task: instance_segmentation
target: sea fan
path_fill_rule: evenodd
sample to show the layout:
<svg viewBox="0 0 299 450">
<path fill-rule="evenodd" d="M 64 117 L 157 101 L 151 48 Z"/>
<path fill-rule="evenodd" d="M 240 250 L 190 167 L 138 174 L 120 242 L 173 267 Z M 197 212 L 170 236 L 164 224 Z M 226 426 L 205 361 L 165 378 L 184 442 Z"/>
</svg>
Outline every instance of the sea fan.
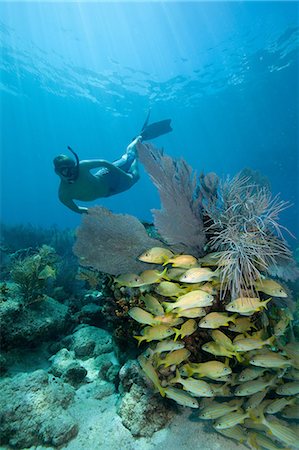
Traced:
<svg viewBox="0 0 299 450">
<path fill-rule="evenodd" d="M 205 206 L 206 211 L 212 221 L 209 230 L 212 236 L 209 243 L 212 250 L 223 252 L 219 264 L 221 268 L 221 280 L 224 287 L 223 296 L 229 289 L 234 298 L 246 293 L 254 293 L 254 283 L 262 277 L 262 273 L 267 273 L 270 268 L 276 267 L 280 257 L 291 262 L 291 252 L 282 233 L 287 229 L 278 222 L 279 213 L 289 206 L 288 202 L 281 201 L 278 196 L 272 197 L 270 190 L 266 187 L 253 184 L 251 177 L 245 177 L 239 174 L 232 179 L 227 179 L 220 184 L 219 192 L 213 203 Z"/>
</svg>

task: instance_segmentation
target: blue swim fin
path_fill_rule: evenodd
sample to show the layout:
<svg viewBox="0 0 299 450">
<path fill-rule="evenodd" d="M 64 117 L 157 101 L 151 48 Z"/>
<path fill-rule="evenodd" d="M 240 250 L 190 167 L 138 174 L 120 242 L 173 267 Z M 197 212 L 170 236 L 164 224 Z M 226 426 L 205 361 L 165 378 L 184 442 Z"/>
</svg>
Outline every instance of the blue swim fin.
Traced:
<svg viewBox="0 0 299 450">
<path fill-rule="evenodd" d="M 140 134 L 142 136 L 142 140 L 150 140 L 172 131 L 171 124 L 170 126 L 171 120 L 172 119 L 167 119 L 157 122 L 153 123 L 149 125 L 146 123 Z"/>
</svg>

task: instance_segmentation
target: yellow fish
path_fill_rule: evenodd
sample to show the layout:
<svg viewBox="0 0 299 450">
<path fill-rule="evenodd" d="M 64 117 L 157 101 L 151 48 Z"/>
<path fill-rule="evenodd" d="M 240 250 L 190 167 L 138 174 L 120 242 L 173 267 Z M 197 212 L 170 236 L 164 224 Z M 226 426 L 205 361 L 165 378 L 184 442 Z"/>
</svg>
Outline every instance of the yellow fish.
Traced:
<svg viewBox="0 0 299 450">
<path fill-rule="evenodd" d="M 249 412 L 245 412 L 245 414 L 241 409 L 240 411 L 229 413 L 215 421 L 214 425 L 213 425 L 216 430 L 217 430 L 229 428 L 235 427 L 234 426 L 244 422 L 244 420 L 250 416 Z"/>
<path fill-rule="evenodd" d="M 275 383 L 276 378 L 271 378 L 270 380 L 266 380 L 261 378 L 243 383 L 236 388 L 234 394 L 237 396 L 247 396 L 252 395 L 263 390 L 267 387 Z"/>
<path fill-rule="evenodd" d="M 185 348 L 183 348 L 172 351 L 165 356 L 165 358 L 159 358 L 157 361 L 157 367 L 162 366 L 162 365 L 167 368 L 168 367 L 174 365 L 176 366 L 187 359 L 190 355 L 190 351 Z"/>
<path fill-rule="evenodd" d="M 280 395 L 284 395 L 288 396 L 295 395 L 299 394 L 299 381 L 295 381 L 293 382 L 285 383 L 281 385 L 277 388 L 275 392 Z"/>
<path fill-rule="evenodd" d="M 257 367 L 248 367 L 250 368 L 246 368 L 239 374 L 238 379 L 239 382 L 244 382 L 251 381 L 261 376 L 268 370 L 267 368 Z"/>
<path fill-rule="evenodd" d="M 260 349 L 264 346 L 269 345 L 269 346 L 273 345 L 274 339 L 275 341 L 275 336 L 273 336 L 265 340 L 250 338 L 239 339 L 235 342 L 234 340 L 234 347 L 235 351 L 240 352 L 245 352 L 253 350 Z"/>
<path fill-rule="evenodd" d="M 168 279 L 176 281 L 178 281 L 180 276 L 185 272 L 185 269 L 177 268 L 171 268 L 167 270 L 167 275 Z"/>
<path fill-rule="evenodd" d="M 294 404 L 296 405 L 292 405 L 285 407 L 281 413 L 282 417 L 289 419 L 299 419 L 299 404 Z"/>
<path fill-rule="evenodd" d="M 194 267 L 196 268 L 191 268 L 187 270 L 184 274 L 179 277 L 179 281 L 181 282 L 188 283 L 197 283 L 212 280 L 210 279 L 215 278 L 219 275 L 218 274 L 210 269 L 201 267 Z"/>
<path fill-rule="evenodd" d="M 214 393 L 212 389 L 208 383 L 204 381 L 200 380 L 197 380 L 193 378 L 182 378 L 179 373 L 177 370 L 176 377 L 171 380 L 171 383 L 177 383 L 182 384 L 184 390 L 186 390 L 193 395 L 197 396 L 198 397 L 213 397 Z"/>
<path fill-rule="evenodd" d="M 182 375 L 187 374 L 187 376 L 192 376 L 195 374 L 201 377 L 207 377 L 216 380 L 220 377 L 233 373 L 229 366 L 221 362 L 217 361 L 210 361 L 203 363 L 190 363 L 185 365 L 179 370 Z"/>
<path fill-rule="evenodd" d="M 154 316 L 150 313 L 146 311 L 141 308 L 137 307 L 133 307 L 128 311 L 128 315 L 136 321 L 142 324 L 153 325 L 155 325 L 155 320 Z"/>
<path fill-rule="evenodd" d="M 167 325 L 163 324 L 160 325 L 152 326 L 145 327 L 142 331 L 142 336 L 134 336 L 134 338 L 136 338 L 138 342 L 138 347 L 142 341 L 150 342 L 150 341 L 166 339 L 176 333 L 175 332 L 172 328 Z"/>
<path fill-rule="evenodd" d="M 163 303 L 166 313 L 174 309 L 175 309 L 179 312 L 188 309 L 196 307 L 200 307 L 211 306 L 213 303 L 214 297 L 209 294 L 203 291 L 199 290 L 195 290 L 178 297 L 174 303 Z"/>
<path fill-rule="evenodd" d="M 171 263 L 173 268 L 179 268 L 188 269 L 190 268 L 198 265 L 197 260 L 196 258 L 191 255 L 177 255 L 179 256 L 174 256 L 172 257 L 163 264 L 166 264 Z"/>
<path fill-rule="evenodd" d="M 206 254 L 204 257 L 198 258 L 198 262 L 203 266 L 217 266 L 221 257 L 224 253 L 225 252 L 211 252 L 213 253 Z"/>
<path fill-rule="evenodd" d="M 145 294 L 145 295 L 141 297 L 141 299 L 144 303 L 146 307 L 147 310 L 151 313 L 156 316 L 160 316 L 164 315 L 164 309 L 158 300 L 158 299 L 153 296 L 149 294 Z"/>
<path fill-rule="evenodd" d="M 162 324 L 166 324 L 170 326 L 175 326 L 179 325 L 184 322 L 184 320 L 176 315 L 171 313 L 170 313 L 159 316 L 155 316 L 154 320 L 156 325 Z"/>
<path fill-rule="evenodd" d="M 164 389 L 166 396 L 167 397 L 173 400 L 177 403 L 183 406 L 185 406 L 193 408 L 198 408 L 199 406 L 197 400 L 193 397 L 187 393 L 179 389 L 172 387 L 168 387 Z"/>
<path fill-rule="evenodd" d="M 142 355 L 141 354 L 138 358 L 139 363 L 142 369 L 146 375 L 152 382 L 157 389 L 158 389 L 160 393 L 163 398 L 165 396 L 165 392 L 161 385 L 158 375 L 151 362 L 151 360 L 146 358 Z"/>
<path fill-rule="evenodd" d="M 225 347 L 213 341 L 211 341 L 202 345 L 202 347 L 201 347 L 203 350 L 216 356 L 225 356 L 229 358 L 231 358 L 236 355 Z"/>
<path fill-rule="evenodd" d="M 144 284 L 153 284 L 157 283 L 161 281 L 161 279 L 165 278 L 166 276 L 167 269 L 166 268 L 161 272 L 160 272 L 157 270 L 147 270 L 143 271 L 140 275 L 140 277 L 144 282 Z"/>
<path fill-rule="evenodd" d="M 275 414 L 283 410 L 286 406 L 291 405 L 292 405 L 296 402 L 296 398 L 278 398 L 280 399 L 276 399 L 272 400 L 270 404 L 265 408 L 265 412 L 268 414 Z"/>
<path fill-rule="evenodd" d="M 202 328 L 210 328 L 214 329 L 218 328 L 222 326 L 228 326 L 230 322 L 234 322 L 236 320 L 236 316 L 234 314 L 233 316 L 229 316 L 225 313 L 221 312 L 213 312 L 208 314 L 200 321 L 198 326 Z"/>
<path fill-rule="evenodd" d="M 176 297 L 183 294 L 184 290 L 179 284 L 167 281 L 163 281 L 155 288 L 155 292 L 163 296 L 168 297 Z"/>
<path fill-rule="evenodd" d="M 267 437 L 263 434 L 255 432 L 250 432 L 248 436 L 248 440 L 247 441 L 250 446 L 250 448 L 257 449 L 263 448 L 269 450 L 281 450 L 282 446 L 277 446 L 273 440 Z M 284 446 L 284 450 L 290 450 L 285 447 Z"/>
<path fill-rule="evenodd" d="M 265 280 L 260 280 L 256 282 L 254 286 L 257 291 L 262 292 L 268 295 L 275 297 L 279 297 L 283 298 L 287 297 L 287 293 L 286 292 L 280 284 L 273 280 L 269 279 L 263 279 Z"/>
<path fill-rule="evenodd" d="M 192 334 L 196 331 L 197 327 L 197 324 L 195 320 L 194 319 L 190 319 L 183 323 L 183 324 L 180 329 L 174 328 L 175 334 L 174 341 L 176 341 L 180 336 L 183 340 L 183 338 Z"/>
<path fill-rule="evenodd" d="M 227 305 L 226 305 L 225 309 L 230 312 L 234 312 L 238 313 L 242 315 L 251 315 L 258 311 L 263 310 L 261 309 L 266 308 L 267 303 L 271 300 L 271 298 L 266 300 L 267 301 L 262 301 L 258 298 L 241 297 L 234 300 Z"/>
<path fill-rule="evenodd" d="M 252 329 L 256 329 L 255 325 L 251 323 L 251 319 L 248 317 L 239 317 L 241 318 L 237 318 L 234 323 L 230 324 L 228 328 L 229 330 L 234 332 L 243 333 Z"/>
<path fill-rule="evenodd" d="M 144 281 L 139 275 L 131 273 L 127 273 L 129 274 L 123 274 L 115 278 L 114 279 L 114 280 L 118 285 L 128 287 L 139 287 L 144 285 Z"/>
<path fill-rule="evenodd" d="M 198 413 L 198 417 L 204 420 L 213 420 L 221 417 L 228 413 L 238 410 L 239 410 L 243 402 L 243 399 L 239 399 L 237 400 L 233 400 L 229 402 L 226 402 L 220 403 L 216 401 L 213 401 L 209 404 L 201 409 L 199 415 Z"/>
<path fill-rule="evenodd" d="M 222 331 L 216 329 L 211 332 L 211 335 L 214 341 L 219 344 L 223 346 L 229 350 L 234 351 L 233 343 L 232 343 L 231 339 L 226 336 Z"/>
<path fill-rule="evenodd" d="M 274 335 L 278 337 L 284 335 L 290 323 L 293 319 L 293 317 L 292 313 L 288 310 L 280 310 L 280 315 L 279 313 L 280 319 L 274 326 Z"/>
<path fill-rule="evenodd" d="M 234 439 L 240 443 L 246 442 L 247 440 L 247 434 L 243 427 L 240 425 L 235 425 L 234 427 L 223 429 L 217 429 L 218 432 L 224 436 L 229 438 Z"/>
<path fill-rule="evenodd" d="M 255 366 L 263 367 L 268 368 L 281 368 L 285 367 L 292 366 L 292 361 L 286 358 L 280 354 L 275 352 L 269 351 L 256 355 L 249 360 L 249 363 Z"/>
<path fill-rule="evenodd" d="M 297 448 L 299 448 L 298 434 L 292 429 L 288 423 L 278 420 L 273 416 L 267 416 L 266 418 L 262 415 L 260 420 L 262 424 L 266 426 L 273 436 L 277 438 L 281 442 L 290 446 Z"/>
<path fill-rule="evenodd" d="M 180 341 L 169 340 L 166 340 L 159 342 L 153 350 L 154 353 L 160 353 L 165 352 L 172 351 L 184 348 L 185 345 L 184 342 Z"/>
<path fill-rule="evenodd" d="M 202 317 L 206 315 L 206 312 L 204 308 L 198 307 L 194 307 L 196 308 L 192 308 L 180 311 L 179 309 L 178 312 L 175 308 L 173 311 L 173 313 L 178 315 L 179 317 L 192 318 L 198 318 Z"/>
<path fill-rule="evenodd" d="M 144 262 L 158 264 L 162 264 L 167 260 L 173 256 L 174 256 L 173 252 L 168 249 L 160 247 L 154 247 L 150 249 L 141 254 L 138 258 L 139 260 Z"/>
</svg>

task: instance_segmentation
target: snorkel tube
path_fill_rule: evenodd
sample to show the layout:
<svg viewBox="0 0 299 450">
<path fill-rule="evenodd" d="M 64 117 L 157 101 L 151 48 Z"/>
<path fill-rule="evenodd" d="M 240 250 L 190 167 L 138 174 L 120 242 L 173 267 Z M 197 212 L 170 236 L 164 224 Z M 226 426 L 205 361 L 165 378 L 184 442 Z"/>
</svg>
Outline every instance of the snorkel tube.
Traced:
<svg viewBox="0 0 299 450">
<path fill-rule="evenodd" d="M 78 178 L 79 174 L 79 158 L 76 152 L 69 146 L 68 145 L 68 150 L 74 155 L 76 163 L 76 166 L 75 164 L 72 180 L 73 182 Z"/>
</svg>

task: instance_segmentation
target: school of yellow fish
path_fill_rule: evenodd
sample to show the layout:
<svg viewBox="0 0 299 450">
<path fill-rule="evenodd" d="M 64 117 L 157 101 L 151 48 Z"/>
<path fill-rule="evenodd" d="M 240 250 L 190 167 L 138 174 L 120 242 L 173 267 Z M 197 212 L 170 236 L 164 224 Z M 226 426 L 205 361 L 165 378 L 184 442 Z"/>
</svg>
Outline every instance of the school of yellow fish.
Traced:
<svg viewBox="0 0 299 450">
<path fill-rule="evenodd" d="M 220 252 L 208 254 L 198 260 L 193 255 L 175 255 L 171 250 L 156 246 L 139 256 L 140 261 L 163 266 L 159 269 L 149 269 L 140 274 L 124 274 L 114 279 L 117 287 L 140 288 L 140 297 L 143 307 L 132 307 L 127 314 L 142 326 L 140 335 L 134 336 L 139 344 L 146 342 L 150 344 L 138 359 L 143 372 L 160 394 L 183 406 L 198 409 L 197 419 L 212 420 L 216 431 L 229 438 L 245 444 L 253 449 L 278 449 L 299 448 L 298 422 L 299 418 L 299 343 L 282 341 L 292 322 L 292 315 L 286 304 L 278 318 L 265 321 L 261 320 L 262 315 L 266 315 L 272 299 L 276 297 L 287 298 L 287 292 L 278 282 L 266 278 L 256 282 L 252 289 L 253 294 L 220 302 L 221 294 L 220 271 L 224 263 Z M 201 361 L 195 361 L 189 344 L 193 337 L 200 341 Z M 221 259 L 221 265 L 216 264 Z"/>
</svg>

